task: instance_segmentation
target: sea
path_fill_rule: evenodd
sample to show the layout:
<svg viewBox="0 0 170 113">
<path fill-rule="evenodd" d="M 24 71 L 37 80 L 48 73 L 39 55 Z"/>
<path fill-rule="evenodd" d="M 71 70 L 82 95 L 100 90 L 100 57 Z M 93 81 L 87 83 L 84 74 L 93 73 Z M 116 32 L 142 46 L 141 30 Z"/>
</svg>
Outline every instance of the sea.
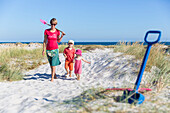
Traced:
<svg viewBox="0 0 170 113">
<path fill-rule="evenodd" d="M 75 42 L 74 45 L 107 45 L 105 46 L 110 45 L 118 45 L 121 43 L 119 42 Z M 0 42 L 0 44 L 7 43 L 21 43 L 25 44 L 34 43 L 44 43 L 42 42 Z M 170 45 L 170 42 L 159 42 L 160 44 L 169 45 Z M 132 44 L 137 42 L 124 42 L 127 44 Z M 59 45 L 68 43 L 66 42 L 60 42 Z M 140 44 L 144 43 L 142 44 L 147 45 L 147 43 L 143 42 L 139 42 Z"/>
</svg>

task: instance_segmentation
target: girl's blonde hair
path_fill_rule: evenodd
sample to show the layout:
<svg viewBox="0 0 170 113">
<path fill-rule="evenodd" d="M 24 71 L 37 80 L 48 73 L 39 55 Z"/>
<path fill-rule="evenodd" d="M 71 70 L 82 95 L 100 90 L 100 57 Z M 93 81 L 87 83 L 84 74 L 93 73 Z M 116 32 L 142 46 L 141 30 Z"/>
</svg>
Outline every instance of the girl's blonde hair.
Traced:
<svg viewBox="0 0 170 113">
<path fill-rule="evenodd" d="M 57 24 L 57 22 L 56 18 L 52 18 L 50 21 L 50 24 Z"/>
</svg>

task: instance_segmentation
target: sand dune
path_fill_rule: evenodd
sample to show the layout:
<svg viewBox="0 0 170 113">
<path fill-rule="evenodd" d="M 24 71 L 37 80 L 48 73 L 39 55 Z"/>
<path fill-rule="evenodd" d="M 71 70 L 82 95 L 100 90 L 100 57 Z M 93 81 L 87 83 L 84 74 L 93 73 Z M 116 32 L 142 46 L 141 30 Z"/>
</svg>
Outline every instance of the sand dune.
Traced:
<svg viewBox="0 0 170 113">
<path fill-rule="evenodd" d="M 114 53 L 111 49 L 99 50 L 97 49 L 93 51 L 83 54 L 83 57 L 91 62 L 91 64 L 83 63 L 82 66 L 83 70 L 80 81 L 77 81 L 75 76 L 73 73 L 73 77 L 65 79 L 63 76 L 65 75 L 64 64 L 64 58 L 62 54 L 60 54 L 61 65 L 57 66 L 56 71 L 58 78 L 53 81 L 55 82 L 50 82 L 50 69 L 49 64 L 42 65 L 36 69 L 25 72 L 24 80 L 11 82 L 1 82 L 0 85 L 1 90 L 0 91 L 0 113 L 19 113 L 17 112 L 25 113 L 41 113 L 52 112 L 50 107 L 43 107 L 48 105 L 52 106 L 63 101 L 63 100 L 67 100 L 77 96 L 83 92 L 83 91 L 93 87 L 94 88 L 101 87 L 105 88 L 112 87 L 119 87 L 130 84 L 135 82 L 137 75 L 133 73 L 135 73 L 139 66 L 139 64 L 132 61 L 133 57 L 131 56 L 126 56 L 121 53 Z"/>
</svg>

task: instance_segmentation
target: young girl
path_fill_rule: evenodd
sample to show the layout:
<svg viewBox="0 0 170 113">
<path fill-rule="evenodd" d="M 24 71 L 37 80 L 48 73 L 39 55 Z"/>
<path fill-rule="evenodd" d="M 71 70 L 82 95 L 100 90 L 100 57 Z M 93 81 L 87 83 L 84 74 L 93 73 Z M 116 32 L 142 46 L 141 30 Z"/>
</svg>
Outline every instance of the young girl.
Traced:
<svg viewBox="0 0 170 113">
<path fill-rule="evenodd" d="M 82 65 L 81 61 L 83 61 L 90 64 L 91 63 L 82 58 L 82 51 L 79 49 L 77 49 L 75 53 L 76 55 L 75 59 L 74 72 L 77 78 L 77 80 L 80 80 L 80 75 L 82 71 Z"/>
</svg>

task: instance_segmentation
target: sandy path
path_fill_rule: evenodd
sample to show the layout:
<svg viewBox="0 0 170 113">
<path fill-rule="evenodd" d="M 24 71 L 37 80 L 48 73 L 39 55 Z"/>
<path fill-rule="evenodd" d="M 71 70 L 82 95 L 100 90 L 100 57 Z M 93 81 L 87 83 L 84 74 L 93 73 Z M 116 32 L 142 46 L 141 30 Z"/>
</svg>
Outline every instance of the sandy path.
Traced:
<svg viewBox="0 0 170 113">
<path fill-rule="evenodd" d="M 40 113 L 53 112 L 49 109 L 52 107 L 44 107 L 44 106 L 53 104 L 56 102 L 61 102 L 64 100 L 70 99 L 77 96 L 83 92 L 83 91 L 88 89 L 92 87 L 105 87 L 103 88 L 112 87 L 121 87 L 125 83 L 134 83 L 134 79 L 136 79 L 136 74 L 133 73 L 136 71 L 136 64 L 132 62 L 132 56 L 124 56 L 120 53 L 114 53 L 109 49 L 104 50 L 95 50 L 95 51 L 83 54 L 83 58 L 90 61 L 92 64 L 83 63 L 82 68 L 83 68 L 83 72 L 81 76 L 81 80 L 77 81 L 75 76 L 73 73 L 73 77 L 65 79 L 62 75 L 65 75 L 64 64 L 64 58 L 62 54 L 60 54 L 60 59 L 62 64 L 55 69 L 57 69 L 56 73 L 59 77 L 59 79 L 55 79 L 54 82 L 50 82 L 50 69 L 49 64 L 43 65 L 35 69 L 25 73 L 26 75 L 25 80 L 12 82 L 0 82 L 0 112 L 3 113 Z"/>
</svg>

